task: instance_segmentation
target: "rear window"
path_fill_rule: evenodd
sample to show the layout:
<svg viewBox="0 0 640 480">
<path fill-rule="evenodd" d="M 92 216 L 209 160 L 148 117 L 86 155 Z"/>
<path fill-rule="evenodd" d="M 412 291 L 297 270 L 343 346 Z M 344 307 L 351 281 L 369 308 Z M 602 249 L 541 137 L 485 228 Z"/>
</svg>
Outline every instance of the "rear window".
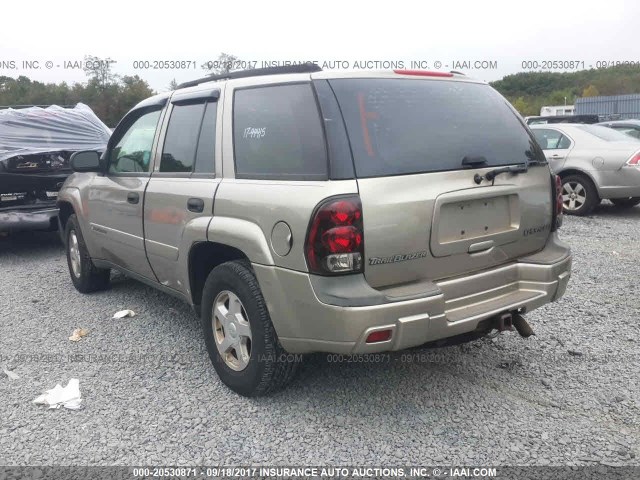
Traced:
<svg viewBox="0 0 640 480">
<path fill-rule="evenodd" d="M 586 132 L 591 134 L 603 140 L 610 142 L 624 141 L 626 142 L 633 141 L 633 138 L 620 132 L 610 128 L 602 126 L 590 125 L 581 125 L 576 128 L 579 128 Z"/>
<path fill-rule="evenodd" d="M 330 81 L 342 110 L 351 144 L 358 178 L 454 170 L 461 169 L 463 157 L 485 157 L 487 166 L 494 166 L 524 163 L 528 160 L 545 161 L 541 152 L 505 99 L 488 85 L 462 82 L 400 79 L 338 79 Z"/>
</svg>

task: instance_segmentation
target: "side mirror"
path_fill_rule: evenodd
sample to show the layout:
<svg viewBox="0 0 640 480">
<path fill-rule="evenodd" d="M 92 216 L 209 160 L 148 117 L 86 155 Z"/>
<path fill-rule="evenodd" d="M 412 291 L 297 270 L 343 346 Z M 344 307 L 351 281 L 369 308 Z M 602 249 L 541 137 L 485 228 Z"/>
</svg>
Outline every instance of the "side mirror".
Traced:
<svg viewBox="0 0 640 480">
<path fill-rule="evenodd" d="M 70 161 L 70 165 L 73 171 L 78 172 L 98 172 L 102 171 L 102 166 L 100 162 L 100 154 L 95 151 L 80 151 L 72 154 Z"/>
</svg>

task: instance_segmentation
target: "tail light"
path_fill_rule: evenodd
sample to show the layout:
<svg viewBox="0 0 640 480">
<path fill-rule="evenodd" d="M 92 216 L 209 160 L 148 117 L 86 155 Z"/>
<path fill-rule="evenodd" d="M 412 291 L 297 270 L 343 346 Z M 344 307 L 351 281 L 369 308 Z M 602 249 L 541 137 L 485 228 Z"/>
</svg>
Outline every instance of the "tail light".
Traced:
<svg viewBox="0 0 640 480">
<path fill-rule="evenodd" d="M 638 152 L 636 152 L 626 163 L 628 164 L 626 165 L 640 167 L 640 151 Z"/>
<path fill-rule="evenodd" d="M 563 189 L 561 176 L 557 175 L 552 175 L 551 178 L 552 193 L 552 197 L 554 200 L 553 205 L 552 226 L 551 231 L 556 231 L 562 224 L 562 216 L 564 204 L 563 199 L 563 195 L 562 191 Z"/>
<path fill-rule="evenodd" d="M 332 198 L 320 204 L 316 209 L 310 223 L 305 244 L 305 253 L 310 272 L 323 275 L 333 275 L 363 272 L 364 244 L 362 209 L 360 199 L 356 196 Z"/>
</svg>

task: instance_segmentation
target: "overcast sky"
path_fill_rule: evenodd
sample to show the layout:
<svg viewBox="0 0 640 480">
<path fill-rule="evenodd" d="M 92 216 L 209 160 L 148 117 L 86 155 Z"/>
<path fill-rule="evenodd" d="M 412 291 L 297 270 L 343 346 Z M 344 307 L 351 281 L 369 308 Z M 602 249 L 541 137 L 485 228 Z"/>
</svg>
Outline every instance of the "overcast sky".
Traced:
<svg viewBox="0 0 640 480">
<path fill-rule="evenodd" d="M 80 62 L 86 54 L 115 59 L 113 70 L 120 75 L 137 74 L 148 81 L 153 89 L 163 91 L 174 77 L 179 82 L 204 76 L 200 65 L 207 60 L 215 60 L 220 52 L 230 53 L 261 66 L 261 61 L 343 61 L 353 68 L 355 61 L 403 61 L 407 69 L 411 60 L 421 60 L 431 69 L 452 69 L 454 61 L 471 63 L 456 66 L 469 75 L 489 81 L 522 71 L 522 61 L 562 60 L 584 62 L 584 69 L 603 61 L 640 61 L 640 42 L 638 38 L 640 4 L 637 0 L 579 1 L 537 0 L 526 2 L 485 0 L 432 2 L 326 0 L 321 2 L 250 0 L 230 2 L 153 2 L 112 0 L 94 3 L 58 0 L 11 2 L 3 4 L 0 31 L 0 75 L 24 75 L 37 80 L 55 82 L 81 82 L 87 80 L 82 70 L 64 67 L 64 62 Z M 133 61 L 195 60 L 198 68 L 169 70 L 135 69 Z M 474 68 L 476 60 L 496 61 L 497 68 Z M 24 69 L 22 61 L 38 61 L 39 69 Z"/>
</svg>

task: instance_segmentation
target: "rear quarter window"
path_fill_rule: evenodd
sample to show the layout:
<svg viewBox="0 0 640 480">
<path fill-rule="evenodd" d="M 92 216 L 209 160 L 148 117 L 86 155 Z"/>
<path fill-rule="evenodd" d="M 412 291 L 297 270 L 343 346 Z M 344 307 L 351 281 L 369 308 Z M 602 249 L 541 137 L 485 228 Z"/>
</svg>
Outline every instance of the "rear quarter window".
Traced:
<svg viewBox="0 0 640 480">
<path fill-rule="evenodd" d="M 487 166 L 521 164 L 530 161 L 545 162 L 544 156 L 514 110 L 510 107 L 505 99 L 488 85 L 467 82 L 401 79 L 336 79 L 330 81 L 343 113 L 354 157 L 357 177 L 369 177 L 456 170 L 461 169 L 463 157 L 485 157 Z"/>
<path fill-rule="evenodd" d="M 323 180 L 328 178 L 328 165 L 325 141 L 321 119 L 314 93 L 310 84 L 304 83 L 239 89 L 235 91 L 233 113 L 233 131 L 236 178 L 308 180 Z"/>
</svg>

